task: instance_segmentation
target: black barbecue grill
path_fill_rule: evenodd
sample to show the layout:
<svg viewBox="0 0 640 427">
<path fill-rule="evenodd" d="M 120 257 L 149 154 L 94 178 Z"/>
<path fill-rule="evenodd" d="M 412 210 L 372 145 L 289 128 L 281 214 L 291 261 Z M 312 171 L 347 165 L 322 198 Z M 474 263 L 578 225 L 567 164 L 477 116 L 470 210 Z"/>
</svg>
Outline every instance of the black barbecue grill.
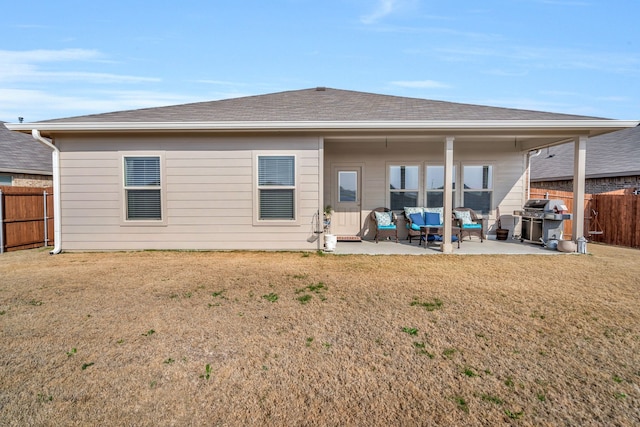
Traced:
<svg viewBox="0 0 640 427">
<path fill-rule="evenodd" d="M 552 239 L 561 240 L 564 227 L 564 221 L 572 218 L 571 214 L 566 213 L 567 209 L 562 200 L 552 199 L 530 199 L 525 204 L 522 210 L 514 211 L 514 216 L 518 216 L 522 217 L 521 228 L 521 241 L 525 241 L 533 243 L 546 244 L 548 240 Z"/>
</svg>

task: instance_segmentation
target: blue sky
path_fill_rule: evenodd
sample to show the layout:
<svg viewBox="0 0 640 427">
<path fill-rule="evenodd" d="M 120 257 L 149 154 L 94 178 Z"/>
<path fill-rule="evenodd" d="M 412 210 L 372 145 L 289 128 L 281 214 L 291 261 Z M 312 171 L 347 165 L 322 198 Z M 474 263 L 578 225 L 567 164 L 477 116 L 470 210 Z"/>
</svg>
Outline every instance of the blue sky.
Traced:
<svg viewBox="0 0 640 427">
<path fill-rule="evenodd" d="M 293 90 L 318 86 L 467 103 L 578 114 L 619 119 L 640 119 L 640 0 L 485 0 L 481 1 L 381 0 L 257 0 L 107 1 L 27 0 L 4 2 L 0 19 L 0 121 L 16 122 L 19 115 L 29 121 Z"/>
</svg>

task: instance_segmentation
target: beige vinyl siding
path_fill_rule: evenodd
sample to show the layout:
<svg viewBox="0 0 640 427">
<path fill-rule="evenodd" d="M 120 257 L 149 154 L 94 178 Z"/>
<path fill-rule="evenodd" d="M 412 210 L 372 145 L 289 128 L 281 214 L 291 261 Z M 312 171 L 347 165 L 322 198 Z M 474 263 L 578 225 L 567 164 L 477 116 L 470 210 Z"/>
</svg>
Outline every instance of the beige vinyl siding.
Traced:
<svg viewBox="0 0 640 427">
<path fill-rule="evenodd" d="M 313 250 L 319 248 L 318 241 L 312 241 L 312 220 L 320 205 L 318 198 L 319 178 L 318 139 L 307 137 L 272 137 L 262 138 L 171 135 L 125 137 L 121 135 L 113 138 L 82 136 L 72 136 L 56 139 L 61 151 L 61 191 L 63 250 L 181 249 L 210 249 Z M 257 152 L 279 154 L 284 153 L 296 155 L 297 186 L 297 221 L 293 224 L 281 225 L 253 226 L 255 185 L 252 169 Z M 163 191 L 165 225 L 138 225 L 132 222 L 123 224 L 122 157 L 130 152 L 164 156 Z"/>
<path fill-rule="evenodd" d="M 434 138 L 419 140 L 403 141 L 391 138 L 386 139 L 338 140 L 326 139 L 325 144 L 325 160 L 324 171 L 325 175 L 324 196 L 325 200 L 330 200 L 332 186 L 336 185 L 335 177 L 331 176 L 331 165 L 337 163 L 362 162 L 364 166 L 362 187 L 362 230 L 365 238 L 372 238 L 372 228 L 368 216 L 373 208 L 389 205 L 389 193 L 387 176 L 389 165 L 420 164 L 420 181 L 424 180 L 424 165 L 444 163 L 444 136 L 438 139 Z M 489 164 L 493 166 L 493 178 L 494 188 L 492 202 L 492 212 L 488 220 L 489 232 L 494 234 L 496 207 L 500 205 L 501 215 L 509 215 L 524 204 L 523 196 L 526 184 L 524 172 L 526 167 L 524 159 L 526 155 L 511 143 L 497 144 L 493 140 L 481 141 L 454 141 L 454 162 L 458 174 L 463 164 Z M 399 215 L 400 223 L 399 234 L 402 238 L 406 236 L 403 218 Z M 424 204 L 424 185 L 420 188 L 419 201 Z M 503 227 L 513 228 L 512 220 L 502 223 Z M 457 191 L 457 206 L 461 203 L 461 193 Z"/>
</svg>

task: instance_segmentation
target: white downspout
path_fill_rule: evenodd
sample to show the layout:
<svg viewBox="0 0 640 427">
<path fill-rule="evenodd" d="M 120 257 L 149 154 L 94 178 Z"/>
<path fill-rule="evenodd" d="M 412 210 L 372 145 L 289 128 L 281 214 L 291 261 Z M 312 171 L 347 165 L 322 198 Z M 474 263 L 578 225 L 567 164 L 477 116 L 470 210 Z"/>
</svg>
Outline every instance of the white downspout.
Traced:
<svg viewBox="0 0 640 427">
<path fill-rule="evenodd" d="M 50 254 L 53 255 L 58 254 L 62 251 L 61 244 L 61 214 L 60 191 L 60 151 L 53 143 L 41 136 L 39 130 L 33 128 L 32 133 L 33 138 L 44 145 L 52 149 L 53 187 L 54 209 L 54 247 Z"/>
</svg>

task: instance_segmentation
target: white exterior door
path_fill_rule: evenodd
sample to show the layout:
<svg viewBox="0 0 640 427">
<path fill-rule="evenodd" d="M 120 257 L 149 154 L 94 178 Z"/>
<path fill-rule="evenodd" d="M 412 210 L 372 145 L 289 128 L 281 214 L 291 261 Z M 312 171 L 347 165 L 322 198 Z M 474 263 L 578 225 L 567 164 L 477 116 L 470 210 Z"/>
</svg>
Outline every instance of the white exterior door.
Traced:
<svg viewBox="0 0 640 427">
<path fill-rule="evenodd" d="M 361 231 L 362 223 L 361 219 L 362 189 L 362 165 L 352 166 L 354 165 L 344 166 L 337 165 L 333 167 L 332 181 L 332 198 L 334 211 L 331 221 L 331 233 L 340 236 L 359 236 Z"/>
</svg>

